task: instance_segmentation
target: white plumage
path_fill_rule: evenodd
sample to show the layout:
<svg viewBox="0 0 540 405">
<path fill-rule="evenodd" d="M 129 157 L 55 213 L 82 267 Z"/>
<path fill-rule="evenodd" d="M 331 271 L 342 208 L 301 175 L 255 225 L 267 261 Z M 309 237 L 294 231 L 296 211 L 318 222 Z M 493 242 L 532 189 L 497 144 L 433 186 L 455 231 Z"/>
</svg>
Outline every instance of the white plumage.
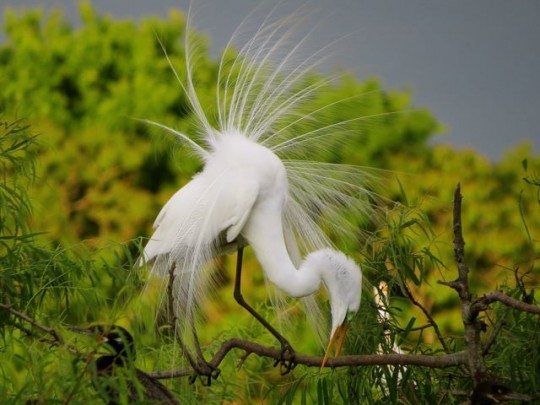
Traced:
<svg viewBox="0 0 540 405">
<path fill-rule="evenodd" d="M 166 276 L 173 265 L 175 277 L 175 306 L 180 322 L 185 322 L 206 297 L 211 279 L 204 266 L 214 258 L 244 245 L 251 246 L 268 280 L 290 297 L 305 297 L 317 291 L 322 281 L 329 293 L 332 319 L 330 341 L 343 332 L 339 330 L 348 315 L 357 311 L 360 305 L 362 278 L 360 267 L 344 254 L 334 249 L 319 224 L 321 215 L 330 218 L 338 230 L 343 222 L 335 222 L 343 206 L 369 216 L 372 212 L 371 198 L 375 195 L 369 190 L 376 178 L 371 171 L 356 167 L 316 162 L 301 159 L 309 151 L 325 148 L 331 136 L 340 136 L 340 130 L 348 123 L 328 124 L 316 122 L 317 114 L 323 112 L 328 106 L 306 113 L 300 109 L 329 79 L 323 78 L 313 82 L 305 81 L 306 76 L 322 57 L 318 52 L 302 60 L 298 59 L 299 46 L 306 38 L 290 42 L 290 27 L 295 24 L 295 16 L 274 20 L 271 14 L 254 33 L 231 63 L 225 56 L 220 64 L 216 105 L 218 123 L 212 124 L 198 98 L 193 78 L 195 50 L 190 42 L 189 23 L 186 44 L 187 78 L 179 81 L 199 122 L 199 133 L 191 137 L 159 124 L 152 123 L 173 133 L 188 144 L 204 162 L 204 169 L 170 198 L 162 209 L 154 224 L 155 230 L 144 250 L 144 261 L 150 264 L 154 273 Z M 313 300 L 309 300 L 307 309 L 314 309 Z M 296 133 L 292 129 L 303 128 L 303 132 Z M 302 262 L 300 253 L 308 253 Z"/>
</svg>

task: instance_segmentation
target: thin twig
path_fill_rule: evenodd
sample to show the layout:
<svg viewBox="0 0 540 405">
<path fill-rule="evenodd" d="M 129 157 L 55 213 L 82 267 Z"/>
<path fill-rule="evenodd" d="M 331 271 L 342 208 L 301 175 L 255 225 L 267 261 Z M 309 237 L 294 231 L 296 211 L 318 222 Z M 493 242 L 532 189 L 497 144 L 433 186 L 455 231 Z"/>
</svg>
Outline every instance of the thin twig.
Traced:
<svg viewBox="0 0 540 405">
<path fill-rule="evenodd" d="M 57 344 L 62 344 L 63 340 L 56 330 L 40 323 L 36 320 L 27 315 L 26 314 L 15 309 L 12 305 L 8 304 L 0 303 L 0 307 L 6 310 L 19 318 L 24 320 L 29 323 L 33 326 L 39 329 L 52 336 L 54 340 Z M 25 333 L 28 333 L 28 329 L 24 328 Z"/>
<path fill-rule="evenodd" d="M 530 292 L 532 293 L 527 293 L 526 287 L 524 282 L 523 280 L 526 275 L 530 273 L 530 270 L 526 272 L 525 271 L 525 275 L 519 276 L 519 267 L 515 266 L 513 271 L 516 283 L 516 286 L 519 290 L 522 296 L 522 300 L 527 303 L 531 304 L 533 302 L 534 298 L 533 291 Z"/>
<path fill-rule="evenodd" d="M 13 324 L 13 326 L 30 336 L 37 338 L 41 342 L 46 343 L 52 346 L 65 346 L 72 354 L 80 355 L 80 351 L 75 347 L 69 344 L 65 343 L 59 332 L 55 329 L 45 325 L 39 322 L 35 319 L 16 309 L 10 304 L 0 303 L 0 307 L 20 319 L 27 322 L 36 328 L 41 330 L 51 336 L 53 338 L 48 338 L 36 336 L 31 329 L 27 328 L 22 325 Z"/>
<path fill-rule="evenodd" d="M 413 327 L 406 329 L 398 326 L 394 326 L 393 324 L 393 329 L 394 329 L 401 333 L 406 331 L 411 332 L 416 332 L 425 330 L 434 327 L 429 323 L 419 326 L 415 327 Z"/>
<path fill-rule="evenodd" d="M 504 312 L 502 316 L 498 319 L 489 337 L 485 343 L 484 346 L 482 353 L 485 357 L 488 354 L 492 346 L 495 342 L 497 337 L 506 323 L 506 320 L 507 312 Z"/>
<path fill-rule="evenodd" d="M 533 314 L 540 315 L 540 306 L 529 304 L 519 300 L 513 298 L 501 291 L 493 291 L 488 293 L 487 293 L 482 297 L 476 300 L 473 304 L 471 310 L 471 314 L 477 314 L 482 311 L 488 309 L 490 304 L 497 301 L 511 308 L 525 312 Z"/>
<path fill-rule="evenodd" d="M 428 320 L 429 324 L 433 327 L 434 331 L 446 354 L 450 352 L 450 351 L 443 337 L 437 324 L 431 315 L 427 310 L 421 303 L 416 300 L 405 281 L 401 281 L 405 292 L 411 303 L 420 309 Z"/>
</svg>

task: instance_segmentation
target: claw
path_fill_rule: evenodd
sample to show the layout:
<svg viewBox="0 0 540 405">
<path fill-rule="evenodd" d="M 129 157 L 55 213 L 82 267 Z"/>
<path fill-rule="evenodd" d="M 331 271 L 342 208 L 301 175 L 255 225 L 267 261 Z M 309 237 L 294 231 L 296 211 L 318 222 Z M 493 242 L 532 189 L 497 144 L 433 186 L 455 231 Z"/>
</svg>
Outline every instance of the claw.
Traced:
<svg viewBox="0 0 540 405">
<path fill-rule="evenodd" d="M 201 382 L 203 386 L 207 387 L 211 386 L 211 375 L 207 375 L 206 378 L 206 382 L 202 377 L 201 375 Z"/>
<path fill-rule="evenodd" d="M 280 355 L 280 358 L 275 361 L 274 366 L 280 365 L 280 373 L 282 376 L 287 374 L 296 367 L 295 356 L 295 352 L 292 348 L 288 342 L 283 342 Z"/>
<path fill-rule="evenodd" d="M 194 370 L 196 374 L 190 376 L 188 380 L 189 384 L 193 384 L 197 379 L 197 378 L 201 378 L 201 382 L 203 386 L 210 386 L 212 379 L 217 379 L 221 372 L 219 368 L 205 361 L 203 362 L 199 361 L 197 365 Z"/>
<path fill-rule="evenodd" d="M 213 379 L 217 379 L 219 376 L 221 372 L 220 368 L 214 367 L 209 377 L 211 377 Z"/>
</svg>

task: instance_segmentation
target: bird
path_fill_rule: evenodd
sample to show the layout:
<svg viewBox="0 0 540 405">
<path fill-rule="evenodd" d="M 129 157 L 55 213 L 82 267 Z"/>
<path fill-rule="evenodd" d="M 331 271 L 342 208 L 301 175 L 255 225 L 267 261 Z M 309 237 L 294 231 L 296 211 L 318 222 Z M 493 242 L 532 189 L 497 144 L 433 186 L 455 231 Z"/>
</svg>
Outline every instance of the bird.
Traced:
<svg viewBox="0 0 540 405">
<path fill-rule="evenodd" d="M 159 381 L 133 366 L 136 357 L 135 343 L 132 335 L 124 328 L 118 325 L 96 325 L 89 328 L 70 327 L 70 329 L 76 332 L 97 337 L 100 346 L 106 346 L 111 352 L 100 356 L 94 361 L 95 373 L 94 385 L 107 403 L 113 405 L 121 402 L 121 395 L 119 391 L 120 383 L 117 377 L 122 374 L 127 380 L 127 399 L 131 402 L 141 401 L 165 405 L 179 405 L 180 403 L 168 389 Z M 133 370 L 137 383 L 131 381 L 129 371 Z"/>
<path fill-rule="evenodd" d="M 513 392 L 509 387 L 501 383 L 490 380 L 484 380 L 477 384 L 471 395 L 471 405 L 489 405 L 500 404 L 509 401 L 530 401 L 531 397 L 527 395 Z"/>
<path fill-rule="evenodd" d="M 340 354 L 350 322 L 359 309 L 362 295 L 362 268 L 350 257 L 335 248 L 321 225 L 321 220 L 343 234 L 347 226 L 342 210 L 370 218 L 375 217 L 377 194 L 374 190 L 380 174 L 368 168 L 315 161 L 308 158 L 335 143 L 345 143 L 352 137 L 345 127 L 366 117 L 356 117 L 338 124 L 318 121 L 317 117 L 346 101 L 339 100 L 307 112 L 302 109 L 330 81 L 326 77 L 310 82 L 310 75 L 322 58 L 321 52 L 314 52 L 299 62 L 298 54 L 309 33 L 291 40 L 299 18 L 307 10 L 303 9 L 281 18 L 273 9 L 265 17 L 246 43 L 234 46 L 237 39 L 246 37 L 242 23 L 234 33 L 219 64 L 214 114 L 206 114 L 208 108 L 198 96 L 195 76 L 198 47 L 191 32 L 191 9 L 188 13 L 185 40 L 186 77 L 182 79 L 164 50 L 181 89 L 188 99 L 197 127 L 196 131 L 186 134 L 151 120 L 142 120 L 173 134 L 201 160 L 203 167 L 164 204 L 153 225 L 154 230 L 143 250 L 139 264 L 149 266 L 152 273 L 164 278 L 173 275 L 174 311 L 184 322 L 177 327 L 187 331 L 195 311 L 213 291 L 212 273 L 207 270 L 207 264 L 220 255 L 238 252 L 235 298 L 267 328 L 281 343 L 283 351 L 294 357 L 294 352 L 286 339 L 243 300 L 240 290 L 242 252 L 247 246 L 251 248 L 267 280 L 288 297 L 303 297 L 308 313 L 317 327 L 323 324 L 313 295 L 323 284 L 329 295 L 331 318 L 329 338 L 321 365 L 325 366 L 335 344 L 335 356 Z M 236 57 L 230 61 L 231 49 L 236 49 Z"/>
</svg>

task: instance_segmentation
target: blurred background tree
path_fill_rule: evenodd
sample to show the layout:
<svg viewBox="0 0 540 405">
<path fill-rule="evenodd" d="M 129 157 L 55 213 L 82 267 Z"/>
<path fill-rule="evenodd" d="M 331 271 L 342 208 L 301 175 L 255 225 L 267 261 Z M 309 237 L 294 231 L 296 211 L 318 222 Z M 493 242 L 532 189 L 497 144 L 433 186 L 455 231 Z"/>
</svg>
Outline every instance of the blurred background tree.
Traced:
<svg viewBox="0 0 540 405">
<path fill-rule="evenodd" d="M 150 235 L 151 224 L 163 203 L 199 169 L 201 164 L 183 151 L 174 141 L 136 119 L 150 119 L 189 133 L 195 125 L 183 94 L 163 53 L 162 43 L 180 76 L 184 76 L 182 43 L 185 21 L 183 12 L 171 11 L 167 20 L 148 18 L 139 22 L 114 20 L 97 14 L 90 3 L 80 3 L 81 26 L 73 28 L 58 11 L 46 16 L 39 11 L 17 12 L 5 10 L 5 40 L 0 46 L 0 116 L 2 121 L 1 272 L 2 299 L 54 325 L 115 321 L 148 333 L 154 320 L 151 312 L 141 317 L 140 302 L 141 276 L 130 270 L 139 248 L 136 238 Z M 347 74 L 338 83 L 328 84 L 306 108 L 313 109 L 353 95 L 364 94 L 328 110 L 329 118 L 338 122 L 362 115 L 383 117 L 369 123 L 358 122 L 357 148 L 344 151 L 337 142 L 322 159 L 334 162 L 377 167 L 391 172 L 385 197 L 402 203 L 405 210 L 387 212 L 387 227 L 376 231 L 368 249 L 359 236 L 342 248 L 361 261 L 367 277 L 375 286 L 382 279 L 390 284 L 390 299 L 396 327 L 425 322 L 422 313 L 405 301 L 404 280 L 456 346 L 460 346 L 460 321 L 456 294 L 435 281 L 453 278 L 451 209 L 454 186 L 460 181 L 465 196 L 463 224 L 467 243 L 467 259 L 473 271 L 472 287 L 479 294 L 501 285 L 513 285 L 517 267 L 530 285 L 538 284 L 538 234 L 540 227 L 538 188 L 530 181 L 540 170 L 540 160 L 527 145 L 519 145 L 496 164 L 474 152 L 429 143 L 442 128 L 427 109 L 412 108 L 409 92 L 386 90 L 375 77 L 362 82 Z M 234 361 L 225 364 L 225 375 L 212 390 L 175 383 L 175 389 L 187 400 L 228 400 L 248 403 L 257 398 L 288 403 L 338 395 L 349 401 L 361 392 L 367 403 L 399 403 L 397 391 L 373 393 L 374 381 L 390 381 L 402 368 L 344 370 L 339 384 L 330 383 L 335 376 L 306 370 L 282 379 L 271 367 L 270 360 L 253 360 L 234 378 Z M 28 344 L 21 333 L 2 327 L 5 349 L 2 353 L 4 367 L 1 392 L 15 401 L 43 392 L 53 396 L 76 390 L 81 364 L 59 367 L 57 373 L 47 374 L 71 355 L 63 348 L 50 349 L 44 357 L 40 353 L 43 343 Z M 223 293 L 220 301 L 207 303 L 208 328 L 203 333 L 211 351 L 223 338 L 239 335 L 273 343 L 232 300 L 231 271 L 225 258 L 223 265 Z M 203 104 L 213 104 L 218 66 L 208 53 L 208 41 L 202 34 L 198 40 L 208 56 L 199 61 L 195 75 Z M 349 345 L 352 353 L 370 353 L 386 340 L 375 315 L 359 321 L 356 340 Z M 150 369 L 167 368 L 170 354 L 154 332 L 135 337 L 143 347 L 141 361 Z M 409 370 L 411 381 L 426 381 L 422 401 L 439 397 L 442 387 L 451 388 L 454 375 Z M 248 300 L 267 308 L 263 276 L 252 256 L 248 264 L 253 276 L 246 287 Z M 412 351 L 441 350 L 433 332 L 405 333 L 400 341 Z M 319 350 L 302 326 L 291 342 L 310 353 Z M 538 326 L 530 319 L 524 336 L 538 342 Z M 63 380 L 62 371 L 74 377 L 66 391 L 53 386 Z M 376 314 L 368 297 L 362 307 Z M 28 386 L 30 374 L 43 385 Z M 31 367 L 23 362 L 30 358 L 40 359 Z M 368 339 L 365 330 L 378 331 Z"/>
</svg>

